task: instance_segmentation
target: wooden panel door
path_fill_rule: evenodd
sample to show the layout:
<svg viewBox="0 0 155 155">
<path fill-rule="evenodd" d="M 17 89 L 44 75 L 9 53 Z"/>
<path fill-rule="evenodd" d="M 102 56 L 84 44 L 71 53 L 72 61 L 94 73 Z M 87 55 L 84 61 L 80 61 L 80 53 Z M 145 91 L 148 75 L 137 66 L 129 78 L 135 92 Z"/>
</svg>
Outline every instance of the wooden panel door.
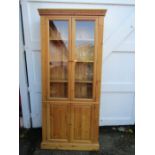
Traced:
<svg viewBox="0 0 155 155">
<path fill-rule="evenodd" d="M 96 69 L 97 49 L 97 34 L 98 18 L 96 17 L 89 17 L 86 16 L 82 17 L 76 17 L 72 18 L 72 58 L 74 61 L 72 68 L 73 70 L 73 91 L 74 89 L 72 96 L 73 100 L 95 100 L 95 93 L 96 73 Z"/>
<path fill-rule="evenodd" d="M 73 103 L 71 107 L 71 121 L 72 127 L 71 132 L 72 142 L 74 142 L 91 143 L 93 139 L 93 126 L 96 124 L 93 124 L 94 116 L 94 112 L 93 105 L 88 103 Z"/>
<path fill-rule="evenodd" d="M 47 128 L 48 140 L 56 142 L 68 142 L 70 135 L 69 137 L 70 131 L 69 127 L 70 119 L 70 110 L 69 103 L 49 103 L 48 107 L 47 118 Z"/>
</svg>

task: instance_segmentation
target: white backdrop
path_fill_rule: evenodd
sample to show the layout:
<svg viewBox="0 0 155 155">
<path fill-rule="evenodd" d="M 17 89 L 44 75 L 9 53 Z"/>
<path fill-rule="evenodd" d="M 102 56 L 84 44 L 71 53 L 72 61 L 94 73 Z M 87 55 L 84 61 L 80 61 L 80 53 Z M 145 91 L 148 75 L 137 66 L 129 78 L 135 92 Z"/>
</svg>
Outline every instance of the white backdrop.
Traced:
<svg viewBox="0 0 155 155">
<path fill-rule="evenodd" d="M 134 124 L 135 119 L 134 118 L 134 75 L 134 57 L 135 53 L 134 48 L 134 9 L 135 9 L 133 0 L 102 0 L 102 2 L 98 0 L 75 0 L 74 3 L 69 0 L 21 0 L 24 34 L 25 44 L 20 51 L 21 53 L 25 49 L 27 62 L 28 78 L 29 82 L 28 91 L 30 95 L 30 101 L 27 100 L 27 95 L 25 98 L 25 93 L 21 88 L 25 87 L 24 83 L 25 79 L 22 79 L 24 73 L 20 73 L 20 86 L 22 102 L 23 114 L 24 117 L 32 117 L 32 127 L 41 127 L 41 85 L 40 42 L 40 20 L 37 8 L 91 8 L 95 9 L 99 8 L 107 9 L 107 13 L 105 18 L 104 35 L 104 39 L 103 43 L 104 49 L 103 57 L 101 98 L 100 117 L 100 126 L 109 125 L 123 125 Z M 30 126 L 30 118 L 24 118 L 24 127 L 29 128 Z M 27 104 L 30 104 L 30 108 L 28 108 Z M 20 57 L 21 61 L 25 60 Z"/>
</svg>

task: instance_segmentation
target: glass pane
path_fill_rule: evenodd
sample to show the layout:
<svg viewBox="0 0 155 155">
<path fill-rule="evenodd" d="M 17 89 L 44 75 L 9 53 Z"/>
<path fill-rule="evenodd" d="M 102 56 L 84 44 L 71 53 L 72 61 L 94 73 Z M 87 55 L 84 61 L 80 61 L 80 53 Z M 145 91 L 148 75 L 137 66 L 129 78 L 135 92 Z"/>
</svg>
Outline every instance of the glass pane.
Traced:
<svg viewBox="0 0 155 155">
<path fill-rule="evenodd" d="M 68 88 L 67 83 L 63 83 L 57 82 L 59 83 L 54 82 L 56 83 L 51 83 L 50 86 L 50 91 L 51 89 L 50 93 L 50 97 L 56 97 L 59 98 L 57 97 L 63 98 L 61 97 L 66 98 L 68 95 L 67 90 Z"/>
<path fill-rule="evenodd" d="M 95 25 L 94 21 L 77 21 L 76 24 L 76 59 L 79 61 L 93 61 L 94 59 L 94 31 Z"/>
<path fill-rule="evenodd" d="M 89 98 L 87 99 L 92 98 L 92 84 L 86 83 L 76 83 L 75 86 L 75 98 Z"/>
<path fill-rule="evenodd" d="M 50 39 L 53 40 L 68 40 L 68 21 L 63 20 L 65 21 L 59 20 L 51 20 L 49 23 L 50 28 L 49 32 L 50 30 Z"/>
<path fill-rule="evenodd" d="M 75 57 L 76 61 L 75 66 L 75 98 L 92 98 L 93 86 L 93 78 L 94 60 L 94 40 L 95 22 L 93 21 L 78 21 L 77 19 L 76 24 L 76 33 L 75 46 L 76 44 L 75 51 Z"/>
<path fill-rule="evenodd" d="M 88 63 L 78 62 L 77 64 L 76 62 L 75 69 L 75 81 L 79 81 L 83 82 L 87 81 L 88 83 L 88 81 L 92 82 L 93 78 L 93 63 Z"/>
<path fill-rule="evenodd" d="M 68 89 L 68 48 L 68 21 L 62 20 L 51 20 L 49 23 L 49 63 L 50 69 L 49 73 L 50 91 L 50 97 L 60 97 L 64 98 L 68 97 L 68 93 L 67 95 Z"/>
<path fill-rule="evenodd" d="M 68 63 L 64 62 L 51 62 L 50 65 L 50 80 L 66 80 L 66 82 L 68 78 L 68 74 L 67 67 Z"/>
<path fill-rule="evenodd" d="M 76 23 L 76 39 L 79 40 L 94 40 L 94 36 L 95 22 L 93 21 L 86 21 L 82 20 L 81 22 L 81 20 L 77 20 Z"/>
</svg>

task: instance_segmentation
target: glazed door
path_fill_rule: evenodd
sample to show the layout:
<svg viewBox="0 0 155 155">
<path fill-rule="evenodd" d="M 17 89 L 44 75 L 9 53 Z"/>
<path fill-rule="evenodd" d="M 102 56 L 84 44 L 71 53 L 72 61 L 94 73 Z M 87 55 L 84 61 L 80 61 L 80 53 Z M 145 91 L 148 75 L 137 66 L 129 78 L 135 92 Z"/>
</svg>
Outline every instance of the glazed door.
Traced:
<svg viewBox="0 0 155 155">
<path fill-rule="evenodd" d="M 96 56 L 97 50 L 97 17 L 75 17 L 73 18 L 72 19 L 72 52 L 73 64 L 72 68 L 73 74 L 73 80 L 72 78 L 73 88 L 72 99 L 75 100 L 95 100 L 95 83 L 96 79 L 95 76 L 96 68 L 96 64 L 97 54 Z"/>
<path fill-rule="evenodd" d="M 71 25 L 71 21 L 69 17 L 59 17 L 53 18 L 53 16 L 51 20 L 51 18 L 49 18 L 48 29 L 48 34 L 49 42 L 48 40 L 49 46 L 48 44 L 49 49 L 48 50 L 48 81 L 47 85 L 48 89 L 48 99 L 57 100 L 69 100 L 70 98 L 70 68 L 71 64 L 69 62 L 71 55 L 71 50 L 70 52 L 71 46 L 71 41 L 70 43 L 71 38 L 70 37 Z"/>
<path fill-rule="evenodd" d="M 47 68 L 47 92 L 49 100 L 86 100 L 95 101 L 95 90 L 96 74 L 97 46 L 97 17 L 58 17 L 52 18 L 54 17 L 48 19 L 48 41 Z"/>
</svg>

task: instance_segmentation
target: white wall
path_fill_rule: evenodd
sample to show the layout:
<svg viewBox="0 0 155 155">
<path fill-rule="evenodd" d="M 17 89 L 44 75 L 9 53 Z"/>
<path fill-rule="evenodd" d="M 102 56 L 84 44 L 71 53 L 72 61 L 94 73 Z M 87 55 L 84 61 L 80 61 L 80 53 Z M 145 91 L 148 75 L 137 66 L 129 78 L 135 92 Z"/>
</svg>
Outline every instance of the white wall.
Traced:
<svg viewBox="0 0 155 155">
<path fill-rule="evenodd" d="M 103 1 L 95 0 L 75 0 L 74 3 L 69 0 L 21 0 L 25 38 L 26 45 L 25 46 L 26 53 L 28 66 L 28 74 L 30 86 L 29 89 L 30 95 L 30 99 L 32 123 L 33 127 L 41 127 L 41 88 L 40 55 L 40 22 L 39 15 L 37 9 L 41 8 L 91 8 L 95 9 L 100 8 L 107 9 L 107 13 L 105 19 L 103 50 L 102 85 L 101 96 L 100 125 L 121 125 L 134 124 L 134 0 L 101 0 Z"/>
</svg>

